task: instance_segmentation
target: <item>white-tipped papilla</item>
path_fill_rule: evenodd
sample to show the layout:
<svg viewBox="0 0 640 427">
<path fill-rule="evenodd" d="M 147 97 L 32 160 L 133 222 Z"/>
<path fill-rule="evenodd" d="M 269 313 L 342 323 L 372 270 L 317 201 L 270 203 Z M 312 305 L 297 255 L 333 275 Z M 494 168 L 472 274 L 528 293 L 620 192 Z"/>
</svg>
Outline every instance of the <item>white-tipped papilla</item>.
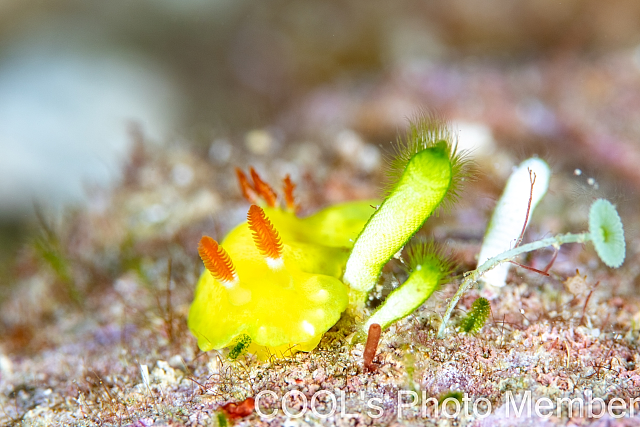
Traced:
<svg viewBox="0 0 640 427">
<path fill-rule="evenodd" d="M 497 204 L 486 232 L 478 261 L 478 267 L 489 259 L 514 247 L 521 233 L 526 218 L 531 190 L 530 171 L 535 174 L 535 179 L 529 216 L 547 191 L 550 175 L 550 169 L 546 162 L 538 158 L 531 158 L 522 162 L 514 171 L 508 180 L 503 193 Z M 484 283 L 497 287 L 503 287 L 506 283 L 507 276 L 511 263 L 505 262 L 488 271 L 481 277 Z"/>
</svg>

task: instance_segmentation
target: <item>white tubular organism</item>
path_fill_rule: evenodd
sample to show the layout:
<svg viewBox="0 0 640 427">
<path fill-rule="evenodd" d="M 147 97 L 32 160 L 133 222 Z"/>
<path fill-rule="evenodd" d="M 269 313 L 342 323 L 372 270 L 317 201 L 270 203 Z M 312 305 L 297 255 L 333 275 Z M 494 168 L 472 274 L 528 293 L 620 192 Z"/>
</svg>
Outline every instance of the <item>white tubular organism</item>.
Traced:
<svg viewBox="0 0 640 427">
<path fill-rule="evenodd" d="M 514 247 L 521 234 L 526 217 L 531 191 L 530 170 L 532 178 L 535 173 L 535 183 L 531 200 L 529 216 L 531 216 L 535 207 L 547 191 L 550 175 L 550 169 L 546 162 L 538 158 L 530 158 L 521 163 L 509 178 L 504 191 L 497 204 L 485 235 L 478 261 L 478 266 L 482 265 L 485 261 Z M 507 262 L 503 263 L 488 271 L 481 277 L 484 283 L 497 287 L 503 287 L 506 283 L 507 274 L 511 264 Z"/>
</svg>

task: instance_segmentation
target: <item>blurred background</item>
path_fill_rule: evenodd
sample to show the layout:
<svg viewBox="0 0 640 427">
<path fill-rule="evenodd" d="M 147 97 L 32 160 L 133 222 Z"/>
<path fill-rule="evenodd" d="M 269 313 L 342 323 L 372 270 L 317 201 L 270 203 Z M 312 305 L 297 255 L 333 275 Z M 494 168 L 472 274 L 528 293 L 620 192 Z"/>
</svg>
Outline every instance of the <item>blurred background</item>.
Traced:
<svg viewBox="0 0 640 427">
<path fill-rule="evenodd" d="M 624 182 L 640 183 L 637 148 L 640 130 L 640 2 L 633 0 L 526 0 L 518 1 L 410 0 L 388 1 L 324 0 L 320 1 L 158 0 L 91 2 L 75 0 L 23 1 L 0 1 L 0 261 L 3 272 L 22 243 L 36 208 L 55 209 L 79 203 L 95 188 L 118 183 L 137 134 L 154 147 L 184 146 L 210 157 L 214 165 L 245 152 L 281 156 L 293 147 L 303 147 L 312 164 L 323 138 L 338 141 L 343 157 L 359 156 L 364 173 L 379 165 L 376 147 L 393 139 L 396 132 L 420 108 L 435 109 L 458 123 L 462 140 L 488 156 L 497 145 L 521 157 L 535 151 L 556 158 L 556 167 L 596 172 L 603 165 Z"/>
</svg>

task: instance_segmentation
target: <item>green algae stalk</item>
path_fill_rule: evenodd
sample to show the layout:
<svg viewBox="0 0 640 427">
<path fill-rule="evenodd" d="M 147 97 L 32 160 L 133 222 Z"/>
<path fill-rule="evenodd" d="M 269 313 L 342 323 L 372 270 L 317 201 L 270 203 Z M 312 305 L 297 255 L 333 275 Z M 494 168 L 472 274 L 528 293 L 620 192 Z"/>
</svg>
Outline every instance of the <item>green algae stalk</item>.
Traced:
<svg viewBox="0 0 640 427">
<path fill-rule="evenodd" d="M 372 216 L 358 237 L 346 265 L 343 281 L 360 294 L 367 292 L 374 287 L 385 263 L 394 256 L 421 227 L 432 214 L 447 198 L 455 200 L 458 185 L 464 176 L 465 166 L 469 163 L 457 153 L 451 132 L 444 121 L 433 117 L 427 117 L 411 125 L 409 134 L 406 140 L 401 142 L 389 174 L 398 176 L 391 186 L 387 197 Z"/>
</svg>

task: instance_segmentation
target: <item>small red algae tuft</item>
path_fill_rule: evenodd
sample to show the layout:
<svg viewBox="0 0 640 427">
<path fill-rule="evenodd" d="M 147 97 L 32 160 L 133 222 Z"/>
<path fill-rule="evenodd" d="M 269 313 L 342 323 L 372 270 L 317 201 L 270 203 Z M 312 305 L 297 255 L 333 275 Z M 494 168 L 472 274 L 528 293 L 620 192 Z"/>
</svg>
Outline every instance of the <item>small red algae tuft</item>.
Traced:
<svg viewBox="0 0 640 427">
<path fill-rule="evenodd" d="M 226 404 L 221 407 L 222 411 L 226 414 L 228 418 L 233 419 L 237 419 L 245 417 L 250 415 L 253 413 L 255 406 L 255 398 L 250 397 L 239 403 L 231 402 Z"/>
<path fill-rule="evenodd" d="M 376 323 L 372 323 L 369 328 L 367 340 L 364 351 L 363 355 L 364 365 L 365 371 L 373 371 L 373 359 L 376 355 L 377 349 L 381 334 L 381 326 Z"/>
</svg>

